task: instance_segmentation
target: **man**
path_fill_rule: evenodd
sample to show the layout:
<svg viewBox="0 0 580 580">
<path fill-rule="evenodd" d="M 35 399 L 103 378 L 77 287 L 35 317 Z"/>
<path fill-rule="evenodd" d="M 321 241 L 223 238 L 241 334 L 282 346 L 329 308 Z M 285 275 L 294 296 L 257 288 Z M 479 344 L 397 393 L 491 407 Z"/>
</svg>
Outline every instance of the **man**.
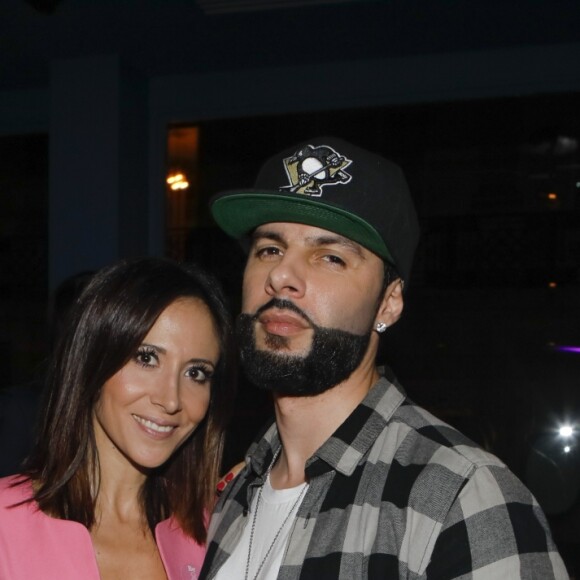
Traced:
<svg viewBox="0 0 580 580">
<path fill-rule="evenodd" d="M 230 235 L 249 241 L 249 254 L 244 275 L 239 332 L 242 365 L 250 381 L 274 394 L 275 421 L 249 450 L 245 468 L 220 498 L 211 522 L 208 552 L 201 578 L 233 579 L 440 578 L 567 578 L 565 567 L 552 541 L 544 515 L 530 493 L 501 462 L 409 400 L 398 382 L 383 377 L 375 362 L 380 335 L 399 319 L 419 232 L 415 210 L 401 169 L 383 158 L 333 137 L 308 141 L 270 159 L 261 170 L 254 189 L 220 194 L 211 203 L 216 222 Z"/>
</svg>

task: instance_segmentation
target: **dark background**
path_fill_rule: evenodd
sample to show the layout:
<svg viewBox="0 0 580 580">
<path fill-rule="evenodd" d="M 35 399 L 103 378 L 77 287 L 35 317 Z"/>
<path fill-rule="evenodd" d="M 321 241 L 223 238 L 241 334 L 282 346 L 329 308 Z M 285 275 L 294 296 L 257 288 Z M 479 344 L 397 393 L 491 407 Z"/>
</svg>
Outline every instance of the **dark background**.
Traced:
<svg viewBox="0 0 580 580">
<path fill-rule="evenodd" d="M 420 217 L 422 235 L 401 321 L 384 335 L 380 355 L 415 400 L 501 457 L 534 491 L 549 516 L 555 537 L 572 572 L 578 569 L 580 534 L 577 445 L 566 455 L 556 430 L 563 422 L 580 425 L 580 354 L 559 347 L 580 347 L 580 84 L 568 81 L 580 75 L 577 59 L 564 60 L 535 92 L 507 79 L 496 92 L 484 81 L 494 74 L 495 54 L 535 48 L 538 62 L 517 61 L 517 70 L 532 71 L 542 64 L 542 50 L 573 48 L 580 42 L 580 8 L 577 1 L 435 1 L 265 2 L 170 0 L 165 1 L 7 0 L 0 7 L 0 128 L 10 125 L 10 110 L 1 108 L 8 102 L 51 88 L 53 63 L 113 53 L 152 85 L 159 76 L 234 72 L 242 94 L 246 77 L 255 83 L 260 69 L 277 68 L 287 73 L 287 86 L 304 85 L 304 100 L 287 105 L 284 113 L 258 109 L 243 117 L 232 114 L 170 119 L 163 138 L 170 143 L 171 132 L 196 127 L 198 136 L 195 170 L 196 216 L 183 228 L 166 228 L 163 254 L 200 261 L 222 279 L 236 311 L 244 259 L 239 248 L 214 228 L 205 205 L 215 191 L 251 184 L 264 158 L 303 139 L 328 134 L 338 135 L 392 158 L 404 168 Z M 28 385 L 42 376 L 48 345 L 51 214 L 53 145 L 59 117 L 44 130 L 0 131 L 0 354 L 4 363 L 0 386 Z M 482 79 L 480 95 L 447 98 L 438 68 L 420 67 L 434 90 L 418 102 L 394 91 L 392 102 L 348 107 L 335 95 L 336 77 L 325 79 L 325 68 L 344 62 L 372 68 L 377 60 L 402 58 L 408 67 L 393 78 L 413 79 L 415 58 L 445 57 L 467 60 L 481 53 L 480 68 L 468 72 Z M 269 400 L 242 381 L 224 464 L 235 463 L 271 409 Z M 328 86 L 314 108 L 308 101 L 308 81 L 295 73 L 313 64 Z M 268 95 L 273 104 L 284 99 L 278 86 Z M 131 147 L 121 152 L 121 164 L 133 159 Z M 98 176 L 101 160 L 95 159 L 94 174 L 85 176 L 88 182 Z M 168 145 L 164 171 L 175 160 Z M 82 199 L 88 184 L 78 183 L 78 197 Z M 384 69 L 377 66 L 377 81 L 384 81 Z M 358 77 L 339 79 L 356 86 Z M 359 86 L 363 97 L 371 89 Z M 461 78 L 444 80 L 460 84 Z"/>
</svg>

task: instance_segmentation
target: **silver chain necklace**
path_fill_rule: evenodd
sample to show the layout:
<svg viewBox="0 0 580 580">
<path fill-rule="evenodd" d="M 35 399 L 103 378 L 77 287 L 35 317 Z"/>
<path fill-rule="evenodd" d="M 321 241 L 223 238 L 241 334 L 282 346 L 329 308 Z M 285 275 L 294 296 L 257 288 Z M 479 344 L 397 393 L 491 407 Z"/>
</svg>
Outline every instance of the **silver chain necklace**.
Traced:
<svg viewBox="0 0 580 580">
<path fill-rule="evenodd" d="M 248 552 L 244 580 L 248 580 L 251 558 L 252 546 L 259 508 L 261 501 L 263 487 L 281 451 L 281 446 L 275 453 L 269 466 L 266 471 L 264 479 L 264 484 L 259 488 L 251 526 Z M 290 519 L 298 505 L 299 505 L 308 486 L 304 485 L 299 495 L 296 499 L 281 525 L 278 529 L 264 556 L 261 561 L 259 566 L 252 580 L 257 580 L 260 573 L 275 545 L 282 531 Z"/>
</svg>

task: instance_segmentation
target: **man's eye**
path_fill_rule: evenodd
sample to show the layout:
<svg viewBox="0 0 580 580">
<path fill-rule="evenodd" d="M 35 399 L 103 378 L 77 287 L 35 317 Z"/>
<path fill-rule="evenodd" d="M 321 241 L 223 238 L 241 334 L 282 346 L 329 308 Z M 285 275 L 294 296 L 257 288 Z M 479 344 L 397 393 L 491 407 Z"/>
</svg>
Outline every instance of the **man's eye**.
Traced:
<svg viewBox="0 0 580 580">
<path fill-rule="evenodd" d="M 276 256 L 280 254 L 280 249 L 276 247 L 274 247 L 268 246 L 270 247 L 265 247 L 257 249 L 256 252 L 256 256 L 262 258 L 266 258 L 272 256 Z"/>
<path fill-rule="evenodd" d="M 340 257 L 336 255 L 327 255 L 323 258 L 332 264 L 340 265 L 341 266 L 345 266 L 346 262 Z"/>
</svg>

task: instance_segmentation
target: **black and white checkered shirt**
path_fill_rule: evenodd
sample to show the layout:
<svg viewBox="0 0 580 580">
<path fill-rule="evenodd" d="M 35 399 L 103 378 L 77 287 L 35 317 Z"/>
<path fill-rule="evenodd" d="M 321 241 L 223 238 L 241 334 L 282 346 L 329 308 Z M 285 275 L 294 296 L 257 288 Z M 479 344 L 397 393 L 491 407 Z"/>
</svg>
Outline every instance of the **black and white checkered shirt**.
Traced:
<svg viewBox="0 0 580 580">
<path fill-rule="evenodd" d="M 399 386 L 382 377 L 350 416 L 306 463 L 306 475 L 310 484 L 293 525 L 278 578 L 282 580 L 371 579 L 534 579 L 543 580 L 568 578 L 565 566 L 552 540 L 545 517 L 533 496 L 505 465 L 455 430 L 410 401 Z M 263 475 L 280 443 L 276 427 L 272 424 L 261 439 L 250 447 L 246 466 L 235 481 L 227 487 L 216 508 L 210 526 L 208 550 L 201 578 L 210 580 L 232 552 L 249 520 L 248 511 L 252 495 L 263 482 Z"/>
</svg>

